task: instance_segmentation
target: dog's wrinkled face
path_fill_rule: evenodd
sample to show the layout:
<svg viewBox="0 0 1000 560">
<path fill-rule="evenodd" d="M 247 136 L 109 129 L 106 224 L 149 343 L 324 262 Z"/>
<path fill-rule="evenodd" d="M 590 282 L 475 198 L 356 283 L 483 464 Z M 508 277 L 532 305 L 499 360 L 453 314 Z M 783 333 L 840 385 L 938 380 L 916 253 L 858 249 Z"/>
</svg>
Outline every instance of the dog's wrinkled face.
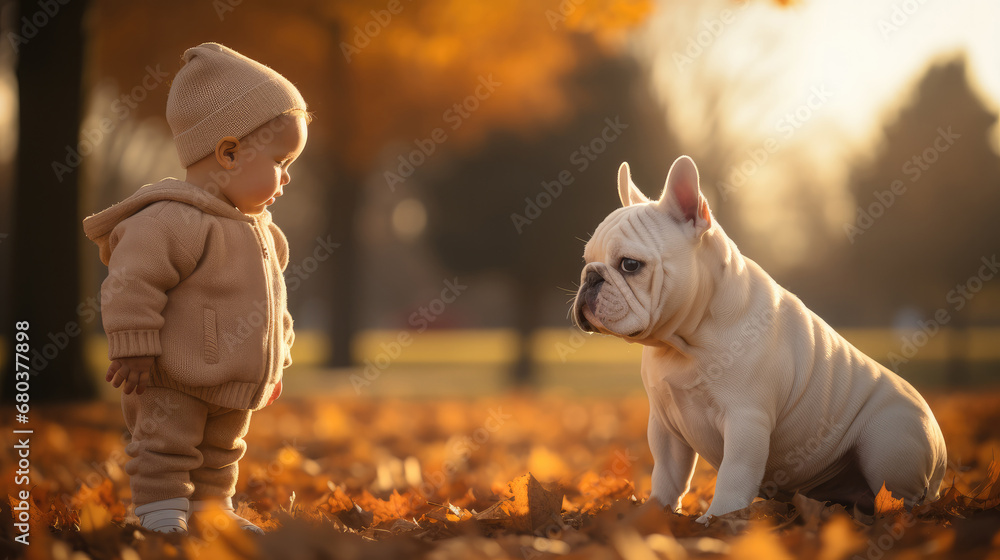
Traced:
<svg viewBox="0 0 1000 560">
<path fill-rule="evenodd" d="M 574 302 L 573 320 L 582 330 L 613 335 L 639 342 L 651 338 L 684 304 L 695 297 L 698 286 L 695 258 L 701 237 L 713 224 L 707 203 L 699 191 L 697 170 L 691 158 L 682 155 L 671 167 L 663 193 L 658 201 L 649 201 L 632 182 L 626 162 L 619 169 L 618 185 L 623 207 L 612 212 L 599 226 L 585 248 L 581 284 Z"/>
</svg>

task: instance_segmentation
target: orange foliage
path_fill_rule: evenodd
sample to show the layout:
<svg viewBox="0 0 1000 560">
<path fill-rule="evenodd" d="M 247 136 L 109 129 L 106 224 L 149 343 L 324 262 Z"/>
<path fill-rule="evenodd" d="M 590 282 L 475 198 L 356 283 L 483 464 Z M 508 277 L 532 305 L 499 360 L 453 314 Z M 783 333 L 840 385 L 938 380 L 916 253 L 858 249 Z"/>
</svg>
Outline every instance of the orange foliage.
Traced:
<svg viewBox="0 0 1000 560">
<path fill-rule="evenodd" d="M 877 517 L 891 516 L 905 512 L 904 501 L 902 498 L 894 498 L 891 492 L 886 487 L 884 482 L 882 486 L 875 498 L 875 513 Z"/>
<path fill-rule="evenodd" d="M 94 30 L 94 78 L 114 78 L 123 92 L 140 83 L 147 65 L 161 63 L 163 71 L 176 72 L 183 50 L 204 41 L 218 41 L 277 69 L 298 85 L 317 118 L 311 127 L 311 136 L 334 150 L 330 153 L 351 169 L 365 171 L 387 144 L 429 138 L 436 128 L 458 141 L 448 143 L 451 150 L 475 141 L 494 128 L 528 132 L 564 116 L 568 108 L 562 81 L 589 53 L 620 49 L 628 32 L 644 21 L 652 8 L 651 0 L 575 0 L 512 0 L 501 2 L 464 2 L 460 0 L 358 0 L 342 2 L 284 1 L 280 3 L 193 2 L 145 3 L 105 0 L 96 2 L 91 24 Z M 167 87 L 161 87 L 136 109 L 137 114 L 162 115 Z M 150 37 L 151 28 L 171 31 Z"/>
<path fill-rule="evenodd" d="M 992 421 L 1000 394 L 931 396 L 931 404 L 953 449 L 975 450 L 973 459 L 955 454 L 940 499 L 908 510 L 884 488 L 878 493 L 874 515 L 796 495 L 790 503 L 764 499 L 703 525 L 695 521 L 712 499 L 714 473 L 699 462 L 682 515 L 644 504 L 649 492 L 651 461 L 645 442 L 645 397 L 610 399 L 509 396 L 469 402 L 455 401 L 284 399 L 255 416 L 237 490 L 238 513 L 266 530 L 264 538 L 245 534 L 208 516 L 186 537 L 155 534 L 140 528 L 130 506 L 119 407 L 112 403 L 38 410 L 33 422 L 31 511 L 32 533 L 31 558 L 443 558 L 521 558 L 552 554 L 584 558 L 662 558 L 695 557 L 836 559 L 934 553 L 943 558 L 980 557 L 1000 543 L 1000 466 L 988 448 L 998 435 L 998 424 Z M 15 532 L 9 518 L 0 524 L 0 539 L 11 542 Z M 0 477 L 13 481 L 13 461 L 0 462 Z M 533 467 L 546 471 L 542 483 L 533 475 Z M 505 418 L 499 427 L 488 419 Z"/>
</svg>

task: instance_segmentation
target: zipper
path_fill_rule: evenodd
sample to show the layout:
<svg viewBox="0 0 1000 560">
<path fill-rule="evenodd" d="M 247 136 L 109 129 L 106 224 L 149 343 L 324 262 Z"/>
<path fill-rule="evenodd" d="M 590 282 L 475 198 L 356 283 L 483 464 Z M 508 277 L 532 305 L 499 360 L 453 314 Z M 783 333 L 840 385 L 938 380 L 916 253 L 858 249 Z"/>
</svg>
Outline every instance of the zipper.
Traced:
<svg viewBox="0 0 1000 560">
<path fill-rule="evenodd" d="M 262 249 L 265 261 L 269 261 L 269 254 L 267 246 L 266 240 L 263 235 L 263 231 L 258 231 L 258 225 L 256 221 L 255 221 L 253 226 L 252 226 Z"/>
<path fill-rule="evenodd" d="M 261 230 L 259 230 L 259 224 L 255 218 L 252 227 L 259 243 L 262 249 L 263 257 L 263 266 L 266 289 L 266 298 L 267 306 L 265 317 L 266 327 L 265 340 L 266 338 L 265 361 L 265 379 L 263 380 L 265 383 L 269 380 L 270 368 L 272 358 L 271 354 L 272 344 L 272 320 L 271 313 L 273 305 L 272 296 L 271 270 L 266 238 Z M 263 385 L 259 388 L 262 389 Z"/>
</svg>

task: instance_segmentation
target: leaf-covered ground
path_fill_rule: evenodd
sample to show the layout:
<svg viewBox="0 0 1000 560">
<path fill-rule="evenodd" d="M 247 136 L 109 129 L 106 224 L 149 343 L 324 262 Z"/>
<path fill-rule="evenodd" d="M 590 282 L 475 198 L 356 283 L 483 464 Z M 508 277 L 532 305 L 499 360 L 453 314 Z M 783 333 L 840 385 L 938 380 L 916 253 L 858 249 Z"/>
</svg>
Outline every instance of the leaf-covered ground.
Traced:
<svg viewBox="0 0 1000 560">
<path fill-rule="evenodd" d="M 119 407 L 111 403 L 32 410 L 30 546 L 14 543 L 13 498 L 3 505 L 0 548 L 12 557 L 69 559 L 248 558 L 422 558 L 435 559 L 552 558 L 870 558 L 1000 558 L 1000 462 L 991 463 L 1000 446 L 1000 393 L 977 393 L 928 396 L 948 443 L 951 464 L 941 500 L 907 513 L 889 495 L 881 495 L 874 517 L 796 496 L 792 502 L 762 501 L 704 527 L 694 521 L 712 499 L 715 472 L 700 462 L 681 516 L 642 507 L 650 487 L 651 458 L 644 438 L 648 406 L 644 397 L 603 398 L 516 394 L 472 401 L 438 400 L 283 399 L 254 417 L 238 488 L 239 512 L 268 531 L 264 537 L 246 535 L 218 519 L 210 519 L 192 536 L 160 535 L 140 529 L 132 512 L 123 445 L 127 442 Z M 13 434 L 7 429 L 0 478 L 10 493 L 18 490 Z"/>
</svg>

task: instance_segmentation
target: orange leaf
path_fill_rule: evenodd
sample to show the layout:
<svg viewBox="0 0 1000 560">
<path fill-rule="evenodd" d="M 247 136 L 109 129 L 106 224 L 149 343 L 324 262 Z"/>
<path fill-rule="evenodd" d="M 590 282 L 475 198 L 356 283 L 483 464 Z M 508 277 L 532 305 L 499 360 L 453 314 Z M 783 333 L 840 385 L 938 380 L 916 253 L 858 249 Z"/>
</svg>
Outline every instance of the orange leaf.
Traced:
<svg viewBox="0 0 1000 560">
<path fill-rule="evenodd" d="M 919 511 L 933 513 L 939 515 L 956 515 L 958 509 L 963 507 L 966 499 L 954 484 L 944 491 L 936 501 L 919 506 Z M 915 512 L 918 511 L 915 507 Z"/>
<path fill-rule="evenodd" d="M 508 484 L 513 497 L 503 503 L 502 509 L 509 517 L 511 528 L 515 530 L 529 532 L 554 521 L 562 509 L 563 493 L 549 492 L 529 473 L 515 479 Z"/>
<path fill-rule="evenodd" d="M 892 493 L 888 490 L 884 482 L 875 499 L 875 517 L 884 517 L 901 513 L 905 511 L 904 500 L 901 498 L 893 498 Z"/>
<path fill-rule="evenodd" d="M 603 477 L 592 471 L 588 471 L 581 478 L 577 486 L 584 500 L 579 510 L 586 512 L 595 511 L 614 501 L 626 498 L 635 492 L 633 482 L 621 478 Z"/>
<path fill-rule="evenodd" d="M 404 495 L 401 495 L 395 489 L 386 501 L 376 498 L 366 491 L 358 501 L 369 511 L 373 514 L 376 525 L 386 521 L 397 519 L 408 519 L 418 514 L 414 511 L 424 502 L 409 492 Z"/>
<path fill-rule="evenodd" d="M 1000 504 L 1000 464 L 994 458 L 988 466 L 987 477 L 983 482 L 973 493 L 972 497 L 976 504 L 984 510 L 993 508 Z"/>
<path fill-rule="evenodd" d="M 336 514 L 340 512 L 352 510 L 355 505 L 352 499 L 346 494 L 345 489 L 342 485 L 332 487 L 332 491 L 325 504 L 330 512 Z"/>
</svg>

